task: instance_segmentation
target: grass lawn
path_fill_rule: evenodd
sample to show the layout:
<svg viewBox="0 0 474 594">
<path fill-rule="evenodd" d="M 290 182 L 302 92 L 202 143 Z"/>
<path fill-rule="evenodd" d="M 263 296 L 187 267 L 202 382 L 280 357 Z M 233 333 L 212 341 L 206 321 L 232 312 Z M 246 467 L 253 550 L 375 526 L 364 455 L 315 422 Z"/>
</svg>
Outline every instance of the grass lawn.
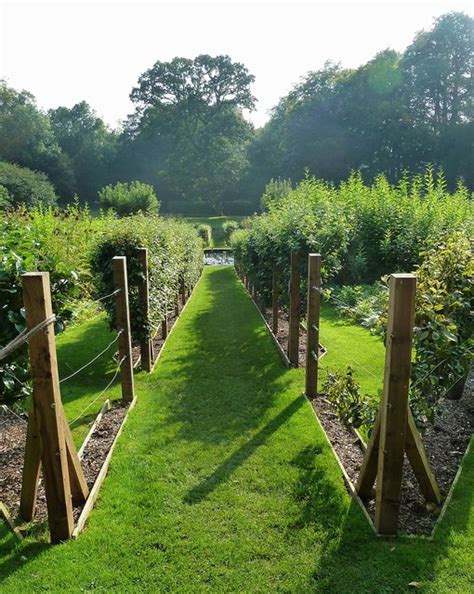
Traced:
<svg viewBox="0 0 474 594">
<path fill-rule="evenodd" d="M 208 217 L 182 217 L 187 222 L 193 224 L 206 224 L 211 226 L 212 230 L 212 244 L 210 247 L 220 248 L 218 247 L 226 247 L 222 226 L 223 223 L 229 220 L 234 220 L 239 222 L 245 218 L 244 216 L 210 216 Z"/>
<path fill-rule="evenodd" d="M 0 527 L 0 592 L 79 592 L 95 590 L 102 592 L 273 592 L 396 593 L 410 591 L 409 582 L 420 582 L 419 592 L 470 592 L 473 588 L 474 514 L 474 454 L 469 455 L 450 508 L 433 541 L 408 539 L 388 540 L 374 538 L 363 515 L 346 492 L 338 466 L 315 421 L 311 407 L 301 395 L 303 370 L 285 370 L 257 312 L 230 267 L 207 268 L 187 309 L 175 328 L 154 374 L 139 373 L 136 378 L 137 403 L 118 442 L 107 478 L 85 531 L 77 540 L 54 546 L 29 540 L 16 547 L 12 538 Z M 105 323 L 99 319 L 74 330 L 76 346 L 88 360 L 92 337 Z M 75 400 L 72 394 L 66 404 L 68 417 L 79 403 L 84 385 Z M 327 321 L 321 337 L 329 344 L 331 327 Z M 94 382 L 87 400 L 99 388 Z"/>
<path fill-rule="evenodd" d="M 385 354 L 385 348 L 381 337 L 373 335 L 366 329 L 359 325 L 352 322 L 346 318 L 341 317 L 332 305 L 325 303 L 321 305 L 320 325 L 321 331 L 320 341 L 326 347 L 328 351 L 321 360 L 321 366 L 320 383 L 325 379 L 325 368 L 337 369 L 345 373 L 349 365 L 352 369 L 355 380 L 360 384 L 362 394 L 377 394 L 383 387 L 383 378 Z"/>
</svg>

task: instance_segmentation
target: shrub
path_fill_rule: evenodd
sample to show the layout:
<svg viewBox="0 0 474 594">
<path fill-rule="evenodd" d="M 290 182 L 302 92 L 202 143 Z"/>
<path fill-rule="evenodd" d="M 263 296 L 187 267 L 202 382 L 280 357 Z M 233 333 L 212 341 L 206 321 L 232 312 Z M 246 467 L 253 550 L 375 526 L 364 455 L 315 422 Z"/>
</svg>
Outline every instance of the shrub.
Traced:
<svg viewBox="0 0 474 594">
<path fill-rule="evenodd" d="M 11 204 L 10 197 L 9 193 L 6 187 L 2 185 L 0 185 L 0 209 L 4 208 L 10 205 Z"/>
<path fill-rule="evenodd" d="M 270 181 L 265 187 L 263 194 L 261 198 L 261 207 L 262 211 L 267 210 L 272 203 L 276 203 L 280 201 L 287 196 L 292 190 L 292 185 L 291 180 L 277 178 L 276 180 L 272 179 Z"/>
<path fill-rule="evenodd" d="M 322 390 L 327 400 L 332 403 L 338 415 L 344 424 L 357 428 L 363 425 L 365 427 L 372 427 L 374 422 L 377 411 L 377 402 L 373 397 L 367 396 L 363 398 L 360 393 L 360 387 L 355 381 L 353 377 L 352 369 L 348 366 L 346 374 L 331 370 L 327 371 L 327 376 L 322 386 Z"/>
<path fill-rule="evenodd" d="M 197 282 L 203 266 L 203 258 L 202 243 L 192 225 L 174 220 L 161 218 L 157 215 L 146 215 L 140 214 L 118 220 L 113 228 L 108 229 L 99 240 L 92 255 L 91 264 L 98 296 L 111 293 L 114 289 L 112 267 L 111 261 L 114 256 L 126 256 L 129 285 L 129 299 L 132 335 L 136 341 L 149 337 L 156 327 L 176 301 L 178 290 L 183 282 L 185 288 L 189 288 Z M 137 287 L 139 279 L 143 274 L 136 252 L 136 247 L 148 247 L 148 254 L 150 293 L 150 321 L 144 319 L 139 305 Z M 115 327 L 115 310 L 114 299 L 104 301 L 104 306 L 108 312 L 111 326 Z"/>
<path fill-rule="evenodd" d="M 25 326 L 22 292 L 21 274 L 28 271 L 49 271 L 53 308 L 58 319 L 55 325 L 56 332 L 62 331 L 67 320 L 73 316 L 77 300 L 88 296 L 91 290 L 88 257 L 94 237 L 106 220 L 89 216 L 88 210 L 81 210 L 76 206 L 71 206 L 63 212 L 52 208 L 37 208 L 29 211 L 24 207 L 1 215 L 0 238 L 0 338 L 0 345 L 8 344 Z M 0 401 L 10 402 L 29 393 L 27 383 L 29 376 L 27 350 L 25 346 L 0 362 Z"/>
<path fill-rule="evenodd" d="M 231 220 L 229 220 L 224 222 L 222 226 L 224 237 L 225 243 L 230 246 L 230 242 L 232 234 L 238 229 L 239 229 L 239 225 L 237 221 Z"/>
<path fill-rule="evenodd" d="M 99 191 L 99 203 L 102 208 L 107 209 L 111 209 L 121 216 L 125 216 L 131 214 L 140 212 L 157 212 L 159 208 L 159 202 L 152 186 L 135 180 L 131 184 L 119 182 L 113 186 L 111 185 L 106 186 Z"/>
<path fill-rule="evenodd" d="M 5 162 L 0 162 L 0 186 L 3 186 L 3 200 L 8 202 L 11 205 L 25 204 L 29 206 L 43 205 L 47 206 L 56 204 L 57 198 L 54 188 L 44 173 L 36 172 L 29 169 Z M 0 197 L 0 207 L 2 200 Z"/>
<path fill-rule="evenodd" d="M 474 260 L 472 256 L 473 241 L 471 232 L 461 230 L 424 254 L 424 260 L 417 272 L 418 280 L 416 310 L 416 325 L 414 339 L 415 358 L 412 367 L 412 380 L 411 397 L 418 409 L 431 417 L 434 406 L 441 397 L 449 393 L 450 389 L 458 382 L 462 384 L 472 362 L 474 344 L 473 333 L 474 327 L 472 314 L 474 297 L 473 285 L 474 273 Z"/>
<path fill-rule="evenodd" d="M 210 225 L 206 224 L 199 224 L 197 227 L 197 231 L 199 236 L 202 240 L 204 245 L 204 247 L 209 247 L 211 245 L 212 241 L 212 229 Z"/>
<path fill-rule="evenodd" d="M 388 300 L 388 296 L 387 277 L 383 277 L 382 281 L 378 281 L 372 285 L 347 285 L 330 287 L 329 300 L 341 314 L 369 329 L 377 333 L 382 331 L 380 324 L 381 317 L 386 311 Z"/>
</svg>

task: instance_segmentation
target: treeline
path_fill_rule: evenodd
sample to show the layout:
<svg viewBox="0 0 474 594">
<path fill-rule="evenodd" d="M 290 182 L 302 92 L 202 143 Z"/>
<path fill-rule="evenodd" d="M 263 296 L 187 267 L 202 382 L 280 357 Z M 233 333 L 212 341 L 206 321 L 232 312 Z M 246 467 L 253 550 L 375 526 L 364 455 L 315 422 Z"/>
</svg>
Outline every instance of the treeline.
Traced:
<svg viewBox="0 0 474 594">
<path fill-rule="evenodd" d="M 74 194 L 94 205 L 100 189 L 109 184 L 138 180 L 154 187 L 164 211 L 186 214 L 247 214 L 259 209 L 259 198 L 270 179 L 282 178 L 297 183 L 307 172 L 336 183 L 346 178 L 352 170 L 359 170 L 366 181 L 371 181 L 382 171 L 392 183 L 402 178 L 404 171 L 422 172 L 428 163 L 443 169 L 448 185 L 453 189 L 460 177 L 470 189 L 474 186 L 472 97 L 473 19 L 462 13 L 449 13 L 436 20 L 432 29 L 418 33 L 403 55 L 388 48 L 354 71 L 329 62 L 323 69 L 308 74 L 273 110 L 268 124 L 256 131 L 243 115 L 256 107 L 251 88 L 254 79 L 245 66 L 224 56 L 201 55 L 194 59 L 176 58 L 169 62 L 157 62 L 140 77 L 130 96 L 136 107 L 119 130 L 111 130 L 86 102 L 42 112 L 31 95 L 0 82 L 0 161 L 38 172 L 39 198 L 57 194 L 63 203 L 69 202 Z M 0 206 L 22 201 L 36 189 L 34 174 L 4 165 L 0 167 Z"/>
</svg>

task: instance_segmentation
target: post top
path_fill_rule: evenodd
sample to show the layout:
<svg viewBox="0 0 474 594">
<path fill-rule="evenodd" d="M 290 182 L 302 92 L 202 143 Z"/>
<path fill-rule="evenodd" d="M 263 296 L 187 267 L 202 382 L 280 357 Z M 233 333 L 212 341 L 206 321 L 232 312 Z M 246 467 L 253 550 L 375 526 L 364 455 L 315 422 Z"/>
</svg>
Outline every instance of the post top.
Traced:
<svg viewBox="0 0 474 594">
<path fill-rule="evenodd" d="M 390 276 L 396 279 L 416 279 L 416 275 L 412 273 L 392 273 Z"/>
<path fill-rule="evenodd" d="M 36 271 L 32 271 L 30 272 L 26 272 L 21 275 L 21 277 L 49 277 L 49 272 L 42 272 Z"/>
</svg>

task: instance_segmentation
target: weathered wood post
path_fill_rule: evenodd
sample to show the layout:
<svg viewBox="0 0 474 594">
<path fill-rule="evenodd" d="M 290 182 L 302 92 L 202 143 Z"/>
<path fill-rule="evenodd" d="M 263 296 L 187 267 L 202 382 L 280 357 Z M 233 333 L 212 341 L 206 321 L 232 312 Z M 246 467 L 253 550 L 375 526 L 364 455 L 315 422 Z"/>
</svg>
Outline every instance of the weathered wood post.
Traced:
<svg viewBox="0 0 474 594">
<path fill-rule="evenodd" d="M 292 251 L 291 256 L 290 296 L 289 317 L 288 357 L 293 367 L 298 367 L 299 363 L 299 342 L 300 320 L 300 255 L 298 251 Z"/>
<path fill-rule="evenodd" d="M 321 266 L 321 254 L 308 254 L 308 276 L 307 299 L 307 333 L 306 356 L 306 395 L 310 398 L 315 398 L 317 395 L 318 373 L 319 339 L 320 309 Z"/>
<path fill-rule="evenodd" d="M 184 278 L 183 278 L 180 283 L 181 298 L 181 302 L 183 306 L 185 305 L 186 301 L 186 294 L 185 283 Z"/>
<path fill-rule="evenodd" d="M 162 327 L 162 339 L 166 339 L 168 335 L 168 313 L 167 304 L 165 304 L 164 314 L 164 318 L 161 323 Z"/>
<path fill-rule="evenodd" d="M 120 334 L 118 338 L 120 368 L 121 372 L 122 400 L 127 403 L 132 402 L 134 398 L 134 384 L 132 354 L 130 321 L 128 291 L 128 284 L 126 262 L 126 257 L 122 256 L 115 256 L 112 260 L 113 276 L 115 287 L 120 290 L 116 295 L 116 313 L 117 329 Z"/>
<path fill-rule="evenodd" d="M 381 409 L 376 498 L 375 525 L 380 534 L 392 535 L 397 533 L 405 442 L 408 417 L 408 399 L 414 319 L 414 312 L 416 285 L 416 277 L 411 274 L 393 274 L 390 279 L 390 289 L 384 381 L 384 390 Z"/>
<path fill-rule="evenodd" d="M 174 310 L 174 314 L 176 318 L 179 316 L 179 299 L 180 301 L 179 293 L 179 289 L 176 294 L 176 297 Z"/>
<path fill-rule="evenodd" d="M 24 519 L 31 520 L 34 515 L 40 464 L 43 469 L 51 542 L 56 543 L 71 537 L 74 527 L 72 501 L 74 496 L 77 501 L 84 502 L 89 493 L 65 418 L 61 400 L 54 331 L 52 324 L 34 334 L 29 339 L 29 351 L 33 389 L 31 416 L 28 427 L 20 510 Z M 52 316 L 52 307 L 48 272 L 23 274 L 23 295 L 28 329 L 32 329 Z M 70 490 L 73 484 L 74 493 Z"/>
<path fill-rule="evenodd" d="M 148 263 L 148 248 L 137 248 L 138 260 L 142 269 L 143 275 L 139 281 L 138 287 L 140 307 L 141 307 L 143 317 L 149 328 L 149 321 L 150 317 L 149 312 L 149 286 Z M 144 370 L 151 373 L 154 356 L 152 337 L 148 336 L 147 338 L 143 338 L 140 345 L 141 357 L 141 365 Z"/>
<path fill-rule="evenodd" d="M 272 284 L 272 333 L 276 336 L 278 332 L 279 312 L 279 269 L 277 265 L 273 265 Z"/>
</svg>

